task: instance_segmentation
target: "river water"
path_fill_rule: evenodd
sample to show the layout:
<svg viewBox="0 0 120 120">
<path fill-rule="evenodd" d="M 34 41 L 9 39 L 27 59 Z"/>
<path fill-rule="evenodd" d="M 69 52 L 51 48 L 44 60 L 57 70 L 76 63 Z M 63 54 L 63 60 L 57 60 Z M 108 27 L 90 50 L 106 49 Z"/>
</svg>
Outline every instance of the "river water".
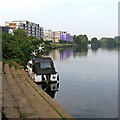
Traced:
<svg viewBox="0 0 120 120">
<path fill-rule="evenodd" d="M 56 49 L 51 51 L 48 56 L 49 56 L 53 59 L 55 66 L 57 72 L 58 72 L 60 76 L 58 92 L 56 92 L 53 96 L 56 101 L 71 114 L 76 118 L 116 118 L 118 115 L 118 53 L 117 48 L 111 49 L 106 48 L 92 49 L 91 49 L 90 45 L 88 49 L 74 48 L 72 48 Z"/>
</svg>

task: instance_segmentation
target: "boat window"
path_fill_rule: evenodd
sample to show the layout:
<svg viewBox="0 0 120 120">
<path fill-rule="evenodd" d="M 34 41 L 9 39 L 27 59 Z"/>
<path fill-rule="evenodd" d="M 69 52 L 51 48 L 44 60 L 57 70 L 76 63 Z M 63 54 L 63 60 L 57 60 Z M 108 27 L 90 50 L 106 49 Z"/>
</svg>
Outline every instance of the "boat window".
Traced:
<svg viewBox="0 0 120 120">
<path fill-rule="evenodd" d="M 32 68 L 32 64 L 29 63 L 28 65 L 31 69 Z"/>
<path fill-rule="evenodd" d="M 40 66 L 41 64 L 41 69 L 44 69 L 51 68 L 51 64 L 49 63 L 41 63 Z"/>
</svg>

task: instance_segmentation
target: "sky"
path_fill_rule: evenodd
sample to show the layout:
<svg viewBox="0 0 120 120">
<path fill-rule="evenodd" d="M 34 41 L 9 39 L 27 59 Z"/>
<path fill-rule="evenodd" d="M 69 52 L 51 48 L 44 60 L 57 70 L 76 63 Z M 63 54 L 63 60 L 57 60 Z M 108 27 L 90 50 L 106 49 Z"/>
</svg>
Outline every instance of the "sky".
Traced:
<svg viewBox="0 0 120 120">
<path fill-rule="evenodd" d="M 118 1 L 120 0 L 1 0 L 0 3 L 0 25 L 3 26 L 5 25 L 5 21 L 22 20 L 26 20 L 39 24 L 45 29 L 51 29 L 56 31 L 60 31 L 64 30 L 73 35 L 86 34 L 90 40 L 92 37 L 96 37 L 99 39 L 102 37 L 113 37 L 117 35 L 118 35 Z"/>
</svg>

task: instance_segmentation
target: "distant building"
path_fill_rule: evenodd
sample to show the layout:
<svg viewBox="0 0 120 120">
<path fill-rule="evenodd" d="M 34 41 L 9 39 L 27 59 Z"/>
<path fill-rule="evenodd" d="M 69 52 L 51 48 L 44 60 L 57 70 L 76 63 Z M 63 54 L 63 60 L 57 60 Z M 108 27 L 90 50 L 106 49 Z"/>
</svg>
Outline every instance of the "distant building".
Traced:
<svg viewBox="0 0 120 120">
<path fill-rule="evenodd" d="M 53 31 L 53 42 L 58 43 L 60 39 L 60 32 L 58 31 Z"/>
<path fill-rule="evenodd" d="M 6 27 L 2 26 L 2 32 L 8 33 L 13 35 L 14 34 L 13 30 L 14 29 L 10 27 Z"/>
<path fill-rule="evenodd" d="M 39 38 L 43 38 L 43 27 L 39 27 L 41 26 L 38 24 L 33 23 L 26 20 L 20 20 L 22 21 L 18 20 L 20 21 L 11 21 L 5 22 L 5 26 L 8 27 L 10 27 L 14 29 L 14 30 L 19 29 L 17 28 L 23 29 L 27 32 L 28 36 L 33 36 Z"/>
<path fill-rule="evenodd" d="M 43 34 L 44 32 L 43 36 L 44 34 L 43 40 L 46 41 L 53 41 L 53 35 L 52 30 L 44 30 Z"/>
<path fill-rule="evenodd" d="M 59 30 L 60 34 L 65 33 L 67 33 L 67 31 L 60 31 Z"/>
<path fill-rule="evenodd" d="M 60 33 L 66 33 L 62 31 L 56 31 L 48 30 L 44 30 L 44 39 L 43 37 L 44 41 L 51 41 L 57 43 L 59 42 L 60 38 Z"/>
<path fill-rule="evenodd" d="M 68 34 L 65 33 L 61 33 L 60 36 L 60 40 L 62 40 L 68 42 L 72 42 L 73 40 L 73 36 L 71 36 L 71 35 L 67 33 Z"/>
<path fill-rule="evenodd" d="M 55 43 L 58 43 L 60 39 L 61 40 L 69 42 L 72 42 L 73 40 L 73 36 L 71 36 L 71 35 L 66 32 L 68 31 L 56 31 L 48 30 L 44 30 L 44 38 L 43 36 L 44 41 L 51 41 Z"/>
</svg>

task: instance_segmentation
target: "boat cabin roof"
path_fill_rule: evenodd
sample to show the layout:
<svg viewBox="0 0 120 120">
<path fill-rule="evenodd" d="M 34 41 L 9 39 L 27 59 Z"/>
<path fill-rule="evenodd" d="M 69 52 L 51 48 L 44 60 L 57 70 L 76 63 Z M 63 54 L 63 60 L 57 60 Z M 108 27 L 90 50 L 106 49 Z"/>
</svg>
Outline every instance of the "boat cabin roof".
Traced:
<svg viewBox="0 0 120 120">
<path fill-rule="evenodd" d="M 49 63 L 53 62 L 51 58 L 47 57 L 44 58 L 42 57 L 38 58 L 36 58 L 34 59 L 34 63 L 41 63 L 45 62 Z"/>
<path fill-rule="evenodd" d="M 37 73 L 37 74 L 52 74 L 53 73 L 53 74 L 57 72 L 55 71 L 54 64 L 51 58 L 47 57 L 44 58 L 42 56 L 41 58 L 36 58 L 33 60 L 34 63 L 35 64 L 34 69 L 36 74 Z M 47 65 L 47 64 L 43 65 L 44 68 L 41 68 L 42 65 L 39 65 L 40 63 L 50 63 L 50 65 L 49 64 Z M 38 64 L 37 64 L 38 63 Z M 44 69 L 45 68 L 45 69 Z"/>
</svg>

